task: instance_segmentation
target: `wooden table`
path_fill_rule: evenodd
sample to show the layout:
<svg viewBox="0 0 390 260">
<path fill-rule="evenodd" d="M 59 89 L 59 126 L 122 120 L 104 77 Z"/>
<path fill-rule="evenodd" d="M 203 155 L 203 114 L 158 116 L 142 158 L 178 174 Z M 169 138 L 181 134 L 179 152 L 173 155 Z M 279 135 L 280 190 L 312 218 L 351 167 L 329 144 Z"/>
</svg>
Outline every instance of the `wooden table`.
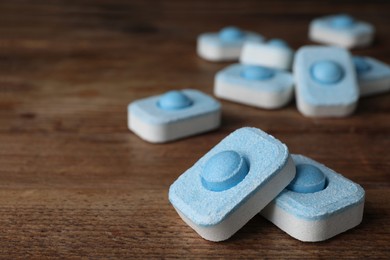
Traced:
<svg viewBox="0 0 390 260">
<path fill-rule="evenodd" d="M 214 74 L 229 63 L 211 63 L 198 58 L 195 53 L 195 38 L 202 32 L 219 30 L 222 26 L 233 25 L 260 32 L 270 38 L 284 38 L 295 48 L 311 43 L 307 37 L 309 23 L 313 18 L 327 14 L 346 12 L 375 25 L 377 31 L 375 43 L 370 48 L 354 50 L 352 54 L 369 55 L 390 64 L 390 1 L 346 1 L 342 4 L 331 1 L 230 1 L 138 1 L 19 1 L 8 0 L 0 2 L 0 258 L 107 258 L 232 257 L 236 258 L 371 257 L 390 258 L 390 94 L 361 99 L 355 115 L 340 119 L 313 119 L 304 117 L 297 111 L 295 103 L 276 111 L 263 110 L 223 101 L 223 124 L 219 130 L 167 144 L 155 145 L 144 142 L 127 130 L 127 104 L 136 99 L 162 93 L 170 89 L 193 88 L 212 94 Z M 364 220 L 358 227 L 325 242 L 305 243 L 295 240 L 258 215 L 229 240 L 221 243 L 214 243 L 203 240 L 181 220 L 168 201 L 168 188 L 173 181 L 230 132 L 242 126 L 256 126 L 275 136 L 287 144 L 291 152 L 306 155 L 323 163 L 363 186 L 366 191 Z"/>
</svg>

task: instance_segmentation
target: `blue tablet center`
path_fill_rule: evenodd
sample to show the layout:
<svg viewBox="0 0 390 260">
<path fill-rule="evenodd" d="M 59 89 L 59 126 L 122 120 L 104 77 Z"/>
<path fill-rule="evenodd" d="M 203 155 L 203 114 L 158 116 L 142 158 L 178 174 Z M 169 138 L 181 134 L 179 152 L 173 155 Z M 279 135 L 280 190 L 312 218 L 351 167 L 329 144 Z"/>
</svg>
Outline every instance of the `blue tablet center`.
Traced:
<svg viewBox="0 0 390 260">
<path fill-rule="evenodd" d="M 358 74 L 361 74 L 367 72 L 371 70 L 371 66 L 363 57 L 355 56 L 353 58 L 354 65 L 356 70 Z"/>
<path fill-rule="evenodd" d="M 222 29 L 219 33 L 219 37 L 224 41 L 233 41 L 242 39 L 244 36 L 245 35 L 243 31 L 236 27 L 230 26 L 232 27 L 226 27 Z"/>
<path fill-rule="evenodd" d="M 326 185 L 326 178 L 322 171 L 316 167 L 312 165 L 306 164 L 300 164 L 296 166 L 296 176 L 292 181 L 287 187 L 288 190 L 300 193 L 312 193 L 320 191 L 324 189 Z"/>
<path fill-rule="evenodd" d="M 164 110 L 177 110 L 186 108 L 191 106 L 192 104 L 192 100 L 187 96 L 181 92 L 179 91 L 169 91 L 160 97 L 158 104 L 159 107 Z"/>
<path fill-rule="evenodd" d="M 354 18 L 348 15 L 339 15 L 335 17 L 330 21 L 330 23 L 333 28 L 341 29 L 352 28 L 350 27 L 354 26 L 355 22 Z"/>
<path fill-rule="evenodd" d="M 289 47 L 287 43 L 284 41 L 280 39 L 272 39 L 268 41 L 268 43 L 269 45 L 281 48 L 287 48 Z"/>
<path fill-rule="evenodd" d="M 247 66 L 242 70 L 241 75 L 242 77 L 249 80 L 265 80 L 270 78 L 274 76 L 274 71 L 270 69 L 264 67 L 258 66 Z"/>
<path fill-rule="evenodd" d="M 328 60 L 323 60 L 325 61 L 320 61 L 315 63 L 311 68 L 311 75 L 314 80 L 319 83 L 328 84 L 334 84 L 339 82 L 344 76 L 344 71 L 341 65 L 340 65 L 336 62 Z"/>
<path fill-rule="evenodd" d="M 244 179 L 248 172 L 249 168 L 247 163 L 243 156 L 236 152 L 228 150 L 228 151 L 219 152 L 211 157 L 205 164 L 201 173 L 201 180 L 204 187 L 209 190 L 214 191 L 223 191 L 231 188 L 235 186 Z"/>
</svg>

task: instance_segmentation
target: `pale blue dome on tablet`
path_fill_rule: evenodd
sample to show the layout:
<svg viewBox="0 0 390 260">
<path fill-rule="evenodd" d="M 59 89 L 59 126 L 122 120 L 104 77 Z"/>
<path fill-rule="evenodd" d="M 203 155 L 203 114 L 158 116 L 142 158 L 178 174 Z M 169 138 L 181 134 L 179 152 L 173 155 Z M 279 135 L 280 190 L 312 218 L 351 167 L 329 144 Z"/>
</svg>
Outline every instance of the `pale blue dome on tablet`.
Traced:
<svg viewBox="0 0 390 260">
<path fill-rule="evenodd" d="M 233 26 L 223 28 L 219 33 L 219 36 L 222 40 L 227 41 L 233 41 L 238 40 L 243 38 L 245 34 L 242 30 L 238 28 Z"/>
<path fill-rule="evenodd" d="M 170 91 L 161 96 L 161 97 L 158 102 L 158 105 L 161 109 L 166 110 L 177 110 L 186 108 L 191 106 L 192 104 L 192 100 L 187 96 L 183 93 L 179 91 Z"/>
<path fill-rule="evenodd" d="M 342 67 L 337 62 L 326 60 L 322 60 L 324 61 L 319 61 L 312 65 L 311 70 L 312 78 L 316 81 L 320 83 L 327 84 L 334 84 L 338 82 L 342 79 L 344 75 L 344 71 Z"/>
<path fill-rule="evenodd" d="M 238 153 L 234 151 L 223 151 L 216 154 L 209 159 L 205 164 L 201 173 L 202 183 L 205 188 L 212 191 L 221 191 L 229 189 L 235 186 L 244 179 L 247 174 L 249 170 L 248 165 L 243 156 Z"/>
<path fill-rule="evenodd" d="M 337 15 L 339 16 L 335 16 L 330 22 L 330 23 L 333 28 L 343 29 L 352 27 L 355 23 L 355 22 L 354 18 L 348 15 Z"/>
<path fill-rule="evenodd" d="M 274 71 L 270 69 L 264 67 L 258 66 L 247 66 L 243 67 L 241 74 L 242 77 L 249 80 L 265 80 L 273 77 L 274 75 Z"/>
<path fill-rule="evenodd" d="M 362 57 L 358 56 L 354 56 L 353 59 L 353 60 L 357 73 L 363 73 L 367 72 L 371 70 L 371 65 Z"/>
<path fill-rule="evenodd" d="M 268 41 L 268 44 L 273 46 L 283 48 L 287 48 L 289 47 L 287 43 L 283 40 L 279 39 L 272 39 Z"/>
<path fill-rule="evenodd" d="M 300 193 L 311 193 L 320 191 L 324 189 L 326 185 L 326 178 L 320 169 L 312 165 L 306 164 L 300 164 L 296 166 L 296 175 L 292 182 L 287 186 L 288 190 Z"/>
</svg>

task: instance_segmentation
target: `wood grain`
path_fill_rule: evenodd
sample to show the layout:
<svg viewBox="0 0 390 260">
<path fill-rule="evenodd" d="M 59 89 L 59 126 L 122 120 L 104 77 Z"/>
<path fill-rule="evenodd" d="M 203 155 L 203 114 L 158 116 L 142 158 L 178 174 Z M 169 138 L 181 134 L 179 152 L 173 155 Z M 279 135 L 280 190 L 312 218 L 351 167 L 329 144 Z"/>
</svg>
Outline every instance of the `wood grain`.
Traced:
<svg viewBox="0 0 390 260">
<path fill-rule="evenodd" d="M 223 101 L 223 124 L 220 130 L 167 144 L 155 145 L 144 142 L 128 131 L 126 125 L 126 105 L 135 99 L 161 93 L 171 89 L 196 88 L 212 95 L 213 75 L 229 63 L 208 63 L 195 55 L 195 39 L 199 33 L 218 30 L 223 26 L 232 24 L 263 33 L 267 37 L 284 38 L 295 48 L 311 43 L 307 38 L 308 23 L 315 17 L 331 13 L 347 12 L 375 25 L 377 32 L 375 43 L 370 48 L 354 50 L 354 54 L 372 56 L 390 64 L 390 2 L 383 1 L 156 1 L 16 1 L 6 0 L 0 2 L 0 259 L 49 258 L 245 258 L 345 258 L 390 258 L 390 94 L 361 99 L 356 113 L 351 117 L 340 119 L 313 119 L 302 117 L 293 103 L 280 110 L 266 111 Z M 169 186 L 178 176 L 231 131 L 247 125 L 261 128 L 286 143 L 292 153 L 302 153 L 325 164 L 363 186 L 367 194 L 364 220 L 360 226 L 325 242 L 303 243 L 293 239 L 258 215 L 231 239 L 222 243 L 214 243 L 203 240 L 182 222 L 168 201 L 167 194 Z"/>
</svg>

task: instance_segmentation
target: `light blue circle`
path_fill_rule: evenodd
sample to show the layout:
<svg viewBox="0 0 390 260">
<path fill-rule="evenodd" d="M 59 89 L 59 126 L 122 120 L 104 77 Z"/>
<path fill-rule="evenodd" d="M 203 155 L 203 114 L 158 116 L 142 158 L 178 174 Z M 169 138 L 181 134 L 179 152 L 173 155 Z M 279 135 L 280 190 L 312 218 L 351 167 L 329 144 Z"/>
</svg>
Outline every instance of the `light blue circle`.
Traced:
<svg viewBox="0 0 390 260">
<path fill-rule="evenodd" d="M 223 191 L 231 188 L 235 186 L 244 179 L 248 172 L 249 168 L 247 163 L 243 156 L 236 152 L 228 150 L 228 151 L 219 152 L 211 157 L 205 164 L 202 171 L 201 176 L 202 185 L 207 189 L 213 191 Z"/>
<path fill-rule="evenodd" d="M 306 164 L 301 164 L 296 166 L 296 176 L 292 181 L 287 187 L 288 190 L 300 193 L 312 193 L 320 191 L 324 189 L 326 185 L 326 178 L 322 171 L 316 167 L 312 165 Z"/>
<path fill-rule="evenodd" d="M 350 28 L 355 24 L 355 22 L 354 18 L 348 15 L 339 15 L 331 19 L 330 23 L 333 28 L 343 29 Z"/>
<path fill-rule="evenodd" d="M 354 65 L 357 72 L 359 74 L 367 72 L 371 70 L 371 65 L 362 57 L 358 56 L 354 56 L 353 59 Z"/>
<path fill-rule="evenodd" d="M 283 48 L 287 48 L 289 47 L 287 43 L 283 40 L 279 39 L 272 39 L 268 41 L 268 44 L 273 46 Z"/>
<path fill-rule="evenodd" d="M 341 65 L 340 66 L 337 62 L 326 60 L 324 61 L 320 61 L 315 63 L 311 68 L 311 74 L 314 80 L 320 83 L 327 84 L 334 84 L 338 82 L 342 79 L 344 75 L 344 71 Z"/>
<path fill-rule="evenodd" d="M 158 105 L 161 109 L 166 110 L 177 110 L 186 108 L 192 105 L 192 103 L 191 99 L 180 91 L 169 91 L 161 96 L 158 102 Z"/>
<path fill-rule="evenodd" d="M 244 32 L 240 29 L 236 27 L 232 26 L 228 27 L 226 27 L 222 29 L 219 33 L 219 36 L 221 40 L 226 41 L 233 41 L 242 39 L 244 36 Z"/>
<path fill-rule="evenodd" d="M 274 71 L 271 69 L 259 66 L 245 66 L 241 72 L 241 76 L 246 79 L 251 80 L 264 80 L 272 78 L 274 75 Z"/>
</svg>

